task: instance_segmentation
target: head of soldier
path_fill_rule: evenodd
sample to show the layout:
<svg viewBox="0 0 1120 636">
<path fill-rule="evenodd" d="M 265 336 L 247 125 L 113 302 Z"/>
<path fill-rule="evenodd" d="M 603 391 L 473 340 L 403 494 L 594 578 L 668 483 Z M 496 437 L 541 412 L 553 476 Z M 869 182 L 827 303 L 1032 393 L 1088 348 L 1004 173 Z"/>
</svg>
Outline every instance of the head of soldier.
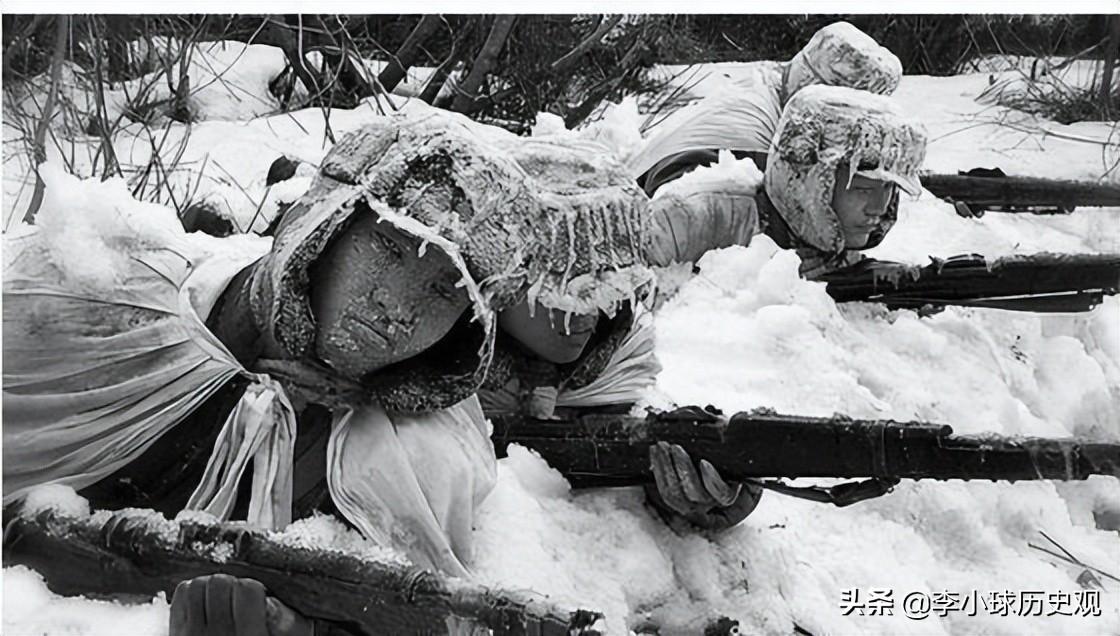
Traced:
<svg viewBox="0 0 1120 636">
<path fill-rule="evenodd" d="M 896 56 L 869 36 L 848 22 L 836 22 L 817 31 L 807 44 L 785 66 L 785 75 L 782 89 L 783 105 L 800 90 L 811 85 L 843 86 L 886 95 L 892 94 L 899 84 L 902 74 L 901 63 Z"/>
<path fill-rule="evenodd" d="M 498 326 L 531 353 L 550 362 L 561 364 L 573 362 L 582 355 L 600 319 L 599 313 L 569 313 L 548 308 L 539 302 L 531 302 L 526 299 L 498 313 Z"/>
<path fill-rule="evenodd" d="M 765 191 L 794 236 L 809 247 L 826 254 L 838 254 L 846 250 L 869 248 L 880 242 L 895 220 L 900 190 L 916 197 L 922 192 L 917 172 L 924 158 L 927 138 L 923 125 L 905 115 L 891 98 L 844 87 L 812 86 L 799 91 L 786 106 L 771 146 L 765 174 Z"/>
<path fill-rule="evenodd" d="M 871 236 L 881 225 L 890 208 L 892 200 L 897 201 L 896 185 L 892 181 L 880 179 L 857 172 L 853 173 L 848 165 L 842 164 L 836 167 L 835 180 L 831 201 L 831 207 L 836 216 L 843 234 L 846 249 L 861 249 L 867 247 Z"/>
<path fill-rule="evenodd" d="M 423 352 L 447 335 L 471 304 L 466 290 L 459 284 L 462 274 L 443 250 L 431 244 L 421 251 L 421 240 L 382 220 L 367 208 L 327 247 L 310 271 L 311 308 L 317 324 L 315 350 L 317 357 L 337 371 L 354 379 Z"/>
</svg>

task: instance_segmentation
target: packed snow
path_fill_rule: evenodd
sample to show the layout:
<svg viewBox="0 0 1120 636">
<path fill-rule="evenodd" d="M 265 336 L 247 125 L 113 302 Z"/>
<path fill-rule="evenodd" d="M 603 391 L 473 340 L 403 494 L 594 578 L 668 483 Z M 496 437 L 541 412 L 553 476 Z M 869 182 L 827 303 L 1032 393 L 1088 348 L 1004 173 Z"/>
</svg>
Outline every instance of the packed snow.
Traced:
<svg viewBox="0 0 1120 636">
<path fill-rule="evenodd" d="M 1042 530 L 1087 564 L 1120 576 L 1120 533 L 1097 528 L 1097 519 L 1120 519 L 1120 482 L 1099 476 L 1080 483 L 905 482 L 883 497 L 841 509 L 769 493 L 746 522 L 721 534 L 702 534 L 662 523 L 634 489 L 572 493 L 562 477 L 529 451 L 516 448 L 499 465 L 498 485 L 478 512 L 474 569 L 482 582 L 536 591 L 555 602 L 604 611 L 610 635 L 659 626 L 661 634 L 696 633 L 722 615 L 739 621 L 742 633 L 881 634 L 1059 634 L 1120 633 L 1120 583 L 1099 574 L 1099 615 L 1091 615 L 1083 568 L 1051 557 L 1027 544 L 1047 545 Z M 759 236 L 750 247 L 711 252 L 656 317 L 658 353 L 664 368 L 647 400 L 651 405 L 713 404 L 728 412 L 767 406 L 784 413 L 920 420 L 951 424 L 957 433 L 1086 437 L 1120 442 L 1120 299 L 1112 298 L 1088 314 L 1047 315 L 953 308 L 929 317 L 862 304 L 835 305 L 821 285 L 799 279 L 797 257 Z M 225 49 L 248 95 L 200 100 L 203 121 L 188 126 L 167 122 L 165 153 L 182 155 L 170 179 L 184 196 L 212 202 L 242 230 L 263 229 L 281 202 L 299 197 L 329 145 L 321 109 L 269 115 L 267 84 L 280 63 L 273 52 Z M 896 95 L 907 112 L 922 119 L 931 133 L 925 169 L 941 172 L 996 166 L 1013 175 L 1116 180 L 1120 152 L 1108 123 L 1059 124 L 975 101 L 990 81 L 987 72 L 949 77 L 906 76 Z M 927 192 L 919 201 L 903 200 L 897 226 L 871 257 L 925 264 L 927 257 L 973 252 L 991 256 L 1038 252 L 1120 252 L 1120 209 L 1085 209 L 1064 217 L 988 213 L 981 219 L 964 219 Z M 158 598 L 132 604 L 56 597 L 30 569 L 4 568 L 4 634 L 166 634 L 168 601 Z M 48 172 L 44 215 L 82 215 L 82 199 L 107 198 L 135 213 L 150 206 L 130 201 L 123 180 L 76 182 Z M 32 190 L 26 160 L 14 153 L 16 131 L 5 117 L 4 225 L 10 237 L 27 231 L 18 221 Z M 640 118 L 632 101 L 608 112 L 592 132 L 564 132 L 543 115 L 536 134 L 582 134 L 599 140 L 623 157 L 635 149 Z M 298 522 L 284 534 L 297 545 L 318 540 L 360 551 L 361 541 L 335 522 L 317 518 Z M 115 149 L 124 166 L 139 171 L 152 157 L 152 144 L 138 123 L 119 135 Z M 80 137 L 74 153 L 49 146 L 50 161 L 83 176 L 94 175 L 96 138 Z M 746 64 L 712 64 L 689 90 L 697 99 L 751 68 Z M 351 111 L 334 110 L 328 125 L 338 137 L 379 113 L 372 100 Z M 281 153 L 306 163 L 295 178 L 265 187 L 269 165 Z M 1042 593 L 1041 617 L 998 604 L 1003 594 Z M 966 599 L 962 608 L 935 604 L 921 620 L 906 616 L 905 598 L 948 599 Z M 887 616 L 852 603 L 889 590 L 895 606 Z M 78 224 L 66 244 L 97 236 L 97 229 Z M 1057 601 L 1072 599 L 1072 616 L 1049 612 Z M 82 503 L 48 492 L 65 502 L 79 512 Z M 51 184 L 65 184 L 66 194 L 49 192 Z"/>
</svg>

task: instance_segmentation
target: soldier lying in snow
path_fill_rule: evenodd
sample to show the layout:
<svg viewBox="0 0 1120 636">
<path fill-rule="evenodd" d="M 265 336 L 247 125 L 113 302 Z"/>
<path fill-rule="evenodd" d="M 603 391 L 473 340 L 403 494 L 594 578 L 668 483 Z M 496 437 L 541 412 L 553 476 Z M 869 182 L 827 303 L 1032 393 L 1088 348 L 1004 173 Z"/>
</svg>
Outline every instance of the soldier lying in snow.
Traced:
<svg viewBox="0 0 1120 636">
<path fill-rule="evenodd" d="M 648 259 L 651 265 L 665 266 L 675 262 L 696 262 L 708 249 L 749 244 L 754 234 L 765 233 L 783 248 L 797 250 L 802 259 L 801 274 L 808 277 L 851 264 L 859 258 L 858 250 L 876 246 L 894 224 L 900 190 L 917 197 L 921 191 L 917 171 L 925 157 L 926 135 L 923 125 L 905 116 L 893 99 L 849 88 L 814 86 L 802 90 L 788 103 L 772 144 L 764 175 L 759 175 L 749 160 L 718 167 L 724 176 L 690 188 L 687 180 L 668 185 L 652 199 L 654 235 Z"/>
<path fill-rule="evenodd" d="M 284 219 L 267 255 L 244 250 L 233 257 L 217 242 L 200 251 L 138 244 L 126 260 L 128 287 L 76 290 L 59 267 L 34 252 L 5 279 L 5 500 L 12 501 L 39 483 L 65 483 L 80 489 L 97 507 L 146 506 L 172 514 L 187 507 L 277 528 L 316 507 L 332 506 L 369 538 L 401 548 L 416 563 L 463 576 L 473 510 L 494 483 L 494 457 L 475 392 L 489 367 L 508 369 L 492 377 L 520 382 L 513 396 L 550 399 L 573 406 L 627 402 L 656 369 L 648 327 L 636 303 L 652 278 L 645 265 L 647 201 L 625 175 L 597 154 L 537 141 L 471 134 L 468 123 L 432 113 L 411 124 L 374 125 L 340 143 L 324 162 L 320 179 Z M 724 484 L 709 466 L 697 471 L 679 449 L 659 448 L 651 458 L 666 507 L 708 527 L 730 525 L 753 509 L 758 494 Z M 208 593 L 239 596 L 223 578 L 187 585 L 176 596 L 174 617 Z M 559 338 L 543 346 L 539 337 L 550 308 L 569 314 L 547 329 Z M 546 362 L 534 365 L 525 350 Z"/>
<path fill-rule="evenodd" d="M 651 196 L 664 184 L 699 166 L 715 163 L 721 150 L 731 150 L 737 158 L 751 157 L 762 169 L 784 107 L 799 90 L 812 85 L 844 86 L 886 95 L 893 93 L 901 80 L 902 68 L 898 58 L 854 26 L 845 22 L 836 22 L 820 29 L 794 58 L 787 62 L 756 62 L 750 64 L 751 75 L 730 83 L 719 92 L 673 114 L 657 126 L 649 139 L 628 163 L 630 172 Z"/>
<path fill-rule="evenodd" d="M 17 500 L 33 487 L 51 482 L 73 486 L 97 508 L 150 507 L 172 516 L 187 508 L 276 528 L 315 509 L 334 509 L 369 539 L 403 550 L 415 564 L 465 577 L 474 508 L 494 486 L 495 455 L 475 392 L 494 355 L 497 314 L 530 296 L 554 306 L 607 313 L 625 331 L 635 299 L 653 280 L 643 262 L 647 200 L 631 179 L 599 150 L 521 139 L 438 110 L 371 125 L 337 144 L 310 191 L 285 214 L 270 248 L 243 236 L 226 241 L 191 235 L 138 241 L 125 222 L 111 243 L 121 249 L 119 284 L 91 287 L 79 283 L 81 276 L 50 258 L 52 247 L 41 241 L 23 250 L 4 280 L 4 502 Z M 233 630 L 247 619 L 244 610 L 207 617 L 204 600 L 215 595 L 227 603 L 261 597 L 249 583 L 220 577 L 185 583 L 173 599 L 173 630 Z M 280 622 L 303 625 L 291 612 L 281 612 Z"/>
<path fill-rule="evenodd" d="M 859 249 L 878 242 L 894 222 L 886 212 L 898 203 L 897 187 L 915 195 L 920 192 L 916 172 L 924 156 L 926 137 L 920 125 L 904 117 L 889 98 L 840 87 L 810 87 L 799 92 L 789 103 L 778 128 L 764 179 L 761 174 L 749 193 L 731 198 L 719 189 L 667 194 L 653 199 L 653 234 L 646 260 L 652 265 L 695 261 L 707 250 L 748 243 L 756 233 L 766 233 L 784 248 L 797 249 L 810 273 L 849 262 Z M 537 417 L 548 417 L 556 407 L 631 405 L 654 380 L 658 367 L 653 352 L 653 335 L 648 314 L 639 309 L 629 332 L 622 334 L 601 317 L 589 312 L 557 315 L 547 303 L 520 304 L 499 314 L 499 343 L 494 364 L 479 394 L 486 413 L 526 412 Z M 726 484 L 711 465 L 701 462 L 699 472 L 682 448 L 664 445 L 651 447 L 651 462 L 657 486 L 648 493 L 658 507 L 702 527 L 717 529 L 737 524 L 755 508 L 761 491 L 750 485 Z M 588 359 L 606 361 L 592 382 L 582 375 Z M 729 187 L 747 193 L 740 184 L 747 174 Z M 753 165 L 734 166 L 751 172 Z"/>
</svg>

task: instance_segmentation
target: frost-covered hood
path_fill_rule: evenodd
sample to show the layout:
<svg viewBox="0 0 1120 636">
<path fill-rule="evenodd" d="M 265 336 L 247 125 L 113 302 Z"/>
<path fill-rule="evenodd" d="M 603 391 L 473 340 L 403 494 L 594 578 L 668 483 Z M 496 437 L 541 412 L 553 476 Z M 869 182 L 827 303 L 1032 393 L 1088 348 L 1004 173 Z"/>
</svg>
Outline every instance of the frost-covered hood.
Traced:
<svg viewBox="0 0 1120 636">
<path fill-rule="evenodd" d="M 819 29 L 802 50 L 787 64 L 784 86 L 784 95 L 787 100 L 803 88 L 815 84 L 834 86 L 845 86 L 880 94 L 892 94 L 899 84 L 902 74 L 902 65 L 896 56 L 869 36 L 848 22 L 837 22 Z"/>
<path fill-rule="evenodd" d="M 918 122 L 907 118 L 890 98 L 844 87 L 810 86 L 798 92 L 787 105 L 772 143 L 765 175 L 765 189 L 776 209 L 796 237 L 813 248 L 831 254 L 838 254 L 846 248 L 840 221 L 831 205 L 837 166 L 846 161 L 852 173 L 894 182 L 914 197 L 921 193 L 917 172 L 924 158 L 927 136 L 924 127 Z M 893 222 L 897 198 L 871 239 L 877 242 Z"/>
<path fill-rule="evenodd" d="M 510 133 L 420 105 L 379 120 L 342 139 L 325 158 L 313 187 L 286 213 L 277 228 L 274 249 L 257 270 L 253 283 L 254 314 L 270 335 L 292 358 L 306 358 L 312 352 L 316 329 L 309 298 L 309 269 L 336 236 L 345 230 L 356 213 L 371 212 L 403 232 L 421 239 L 421 249 L 440 249 L 451 258 L 472 301 L 473 315 L 452 330 L 434 349 L 374 373 L 363 381 L 381 403 L 391 410 L 417 411 L 443 407 L 467 397 L 477 389 L 493 355 L 496 313 L 528 296 L 552 308 L 579 313 L 612 313 L 641 292 L 654 276 L 643 262 L 648 200 L 624 172 L 598 145 L 519 138 Z"/>
</svg>

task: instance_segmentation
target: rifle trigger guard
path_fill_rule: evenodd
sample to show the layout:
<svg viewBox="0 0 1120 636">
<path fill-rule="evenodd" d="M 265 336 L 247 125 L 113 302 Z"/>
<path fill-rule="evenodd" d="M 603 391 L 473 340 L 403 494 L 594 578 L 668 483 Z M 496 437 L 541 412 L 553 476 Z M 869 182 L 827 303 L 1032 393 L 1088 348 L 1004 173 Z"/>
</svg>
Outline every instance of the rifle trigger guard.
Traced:
<svg viewBox="0 0 1120 636">
<path fill-rule="evenodd" d="M 876 477 L 867 480 L 855 482 L 847 482 L 830 487 L 813 486 L 801 487 L 792 486 L 776 481 L 764 481 L 756 482 L 764 487 L 786 495 L 807 499 L 822 503 L 830 503 L 838 507 L 843 507 L 869 499 L 875 498 L 889 493 L 900 480 L 896 478 L 884 478 Z"/>
</svg>

